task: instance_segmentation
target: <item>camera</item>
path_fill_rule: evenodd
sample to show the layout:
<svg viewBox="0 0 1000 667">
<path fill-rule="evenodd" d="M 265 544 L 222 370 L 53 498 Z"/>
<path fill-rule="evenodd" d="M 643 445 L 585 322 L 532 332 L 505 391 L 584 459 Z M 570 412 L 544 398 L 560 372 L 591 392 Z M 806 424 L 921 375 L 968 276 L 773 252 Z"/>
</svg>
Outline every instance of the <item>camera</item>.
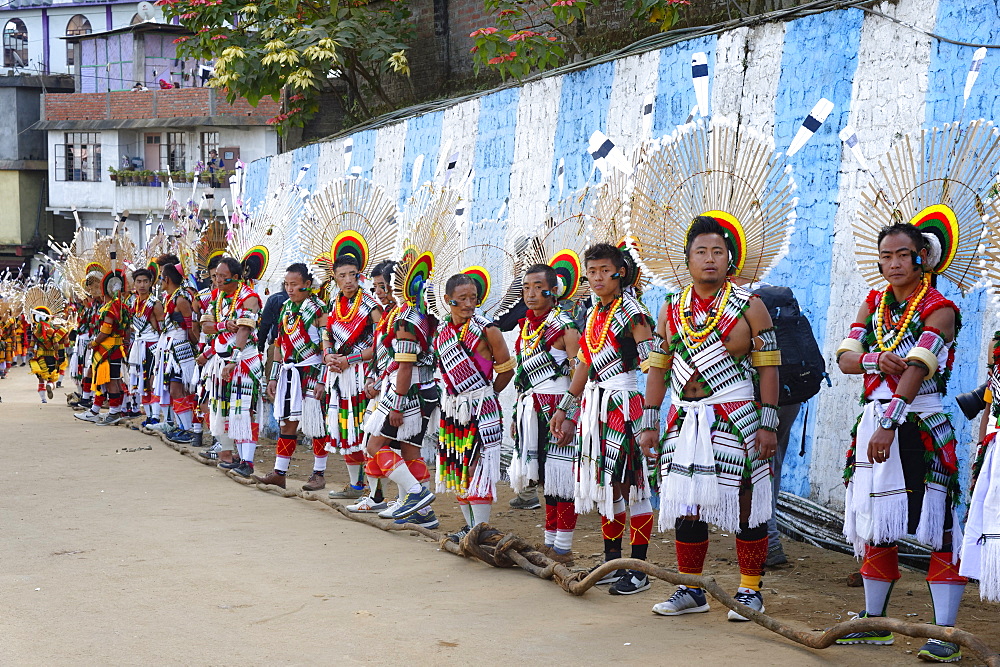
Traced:
<svg viewBox="0 0 1000 667">
<path fill-rule="evenodd" d="M 987 405 L 984 397 L 989 383 L 985 382 L 974 390 L 957 395 L 955 399 L 960 409 L 967 419 L 971 420 L 977 416 Z"/>
</svg>

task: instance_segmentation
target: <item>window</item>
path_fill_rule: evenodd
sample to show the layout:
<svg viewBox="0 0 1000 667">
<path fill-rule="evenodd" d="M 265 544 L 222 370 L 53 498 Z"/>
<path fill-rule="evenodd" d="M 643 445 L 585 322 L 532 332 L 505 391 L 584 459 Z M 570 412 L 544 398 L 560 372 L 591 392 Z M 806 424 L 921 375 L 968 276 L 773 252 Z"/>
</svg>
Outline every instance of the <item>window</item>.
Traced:
<svg viewBox="0 0 1000 667">
<path fill-rule="evenodd" d="M 23 21 L 15 18 L 6 22 L 3 31 L 3 67 L 27 67 L 28 63 L 28 35 L 26 27 Z"/>
<path fill-rule="evenodd" d="M 73 16 L 67 24 L 66 35 L 70 36 L 92 34 L 92 25 L 85 16 L 78 14 Z M 71 43 L 67 43 L 67 52 L 66 57 L 67 71 L 72 74 L 75 63 L 75 44 Z"/>
<path fill-rule="evenodd" d="M 168 132 L 166 145 L 167 167 L 170 171 L 186 171 L 186 135 L 182 132 Z"/>
<path fill-rule="evenodd" d="M 55 145 L 55 180 L 60 181 L 98 181 L 102 180 L 100 133 L 65 132 L 65 143 Z"/>
<path fill-rule="evenodd" d="M 213 158 L 210 154 L 213 151 L 218 152 L 219 144 L 219 132 L 202 132 L 200 146 L 200 160 L 206 164 Z"/>
</svg>

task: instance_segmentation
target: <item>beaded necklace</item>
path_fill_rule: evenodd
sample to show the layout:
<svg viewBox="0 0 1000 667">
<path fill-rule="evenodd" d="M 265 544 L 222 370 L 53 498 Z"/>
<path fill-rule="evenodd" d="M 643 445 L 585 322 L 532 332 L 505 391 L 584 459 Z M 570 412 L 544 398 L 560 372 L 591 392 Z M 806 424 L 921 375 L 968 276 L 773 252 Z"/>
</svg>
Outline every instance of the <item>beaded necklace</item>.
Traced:
<svg viewBox="0 0 1000 667">
<path fill-rule="evenodd" d="M 300 305 L 293 302 L 293 306 L 286 311 L 282 321 L 282 328 L 285 334 L 290 337 L 294 335 L 297 330 L 300 319 L 299 313 Z"/>
<path fill-rule="evenodd" d="M 395 305 L 384 317 L 380 323 L 380 327 L 384 335 L 388 335 L 393 331 L 394 324 L 399 314 L 400 310 L 399 306 Z"/>
<path fill-rule="evenodd" d="M 603 328 L 595 340 L 594 335 L 594 331 L 597 327 L 596 322 L 598 313 L 602 310 L 600 306 L 594 308 L 589 315 L 586 330 L 586 337 L 589 349 L 592 355 L 599 353 L 603 347 L 607 339 L 615 315 L 621 304 L 621 298 L 619 295 L 613 303 L 607 313 Z"/>
<path fill-rule="evenodd" d="M 732 283 L 727 280 L 725 286 L 716 296 L 709 308 L 707 318 L 701 329 L 695 329 L 692 323 L 693 317 L 691 306 L 693 291 L 693 284 L 686 287 L 681 297 L 680 320 L 685 337 L 694 344 L 699 344 L 705 341 L 717 327 L 723 315 L 723 306 L 729 299 L 732 289 Z"/>
<path fill-rule="evenodd" d="M 534 331 L 530 331 L 530 318 L 526 317 L 525 322 L 521 330 L 522 349 L 526 352 L 532 352 L 537 349 L 541 341 L 543 332 L 549 319 L 547 314 L 541 320 L 540 324 Z"/>
<path fill-rule="evenodd" d="M 354 319 L 360 307 L 362 299 L 362 291 L 359 289 L 356 293 L 352 301 L 347 313 L 342 313 L 341 308 L 341 301 L 339 296 L 335 304 L 334 312 L 338 321 L 343 322 L 348 322 Z"/>
<path fill-rule="evenodd" d="M 876 311 L 874 328 L 877 345 L 882 352 L 893 352 L 903 341 L 904 335 L 917 311 L 919 305 L 929 289 L 930 285 L 930 274 L 925 274 L 922 279 L 922 284 L 916 294 L 912 295 L 906 308 L 898 322 L 891 322 L 891 316 L 886 306 L 887 298 L 892 285 L 887 285 Z M 885 329 L 888 329 L 889 337 L 887 341 Z"/>
</svg>

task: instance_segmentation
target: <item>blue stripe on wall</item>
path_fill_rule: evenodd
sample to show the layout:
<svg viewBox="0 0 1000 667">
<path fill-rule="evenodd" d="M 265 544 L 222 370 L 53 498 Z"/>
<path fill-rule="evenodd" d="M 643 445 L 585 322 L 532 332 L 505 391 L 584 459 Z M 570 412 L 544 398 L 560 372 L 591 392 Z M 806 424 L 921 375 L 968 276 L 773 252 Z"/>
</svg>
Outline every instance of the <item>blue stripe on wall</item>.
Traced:
<svg viewBox="0 0 1000 667">
<path fill-rule="evenodd" d="M 352 166 L 360 166 L 362 170 L 361 176 L 367 178 L 372 178 L 372 171 L 375 160 L 376 140 L 378 130 L 370 129 L 351 135 L 353 139 L 352 160 Z"/>
<path fill-rule="evenodd" d="M 256 160 L 246 166 L 244 194 L 243 192 L 244 202 L 249 202 L 251 207 L 263 200 L 267 193 L 267 189 L 270 166 L 272 155 Z M 233 208 L 233 202 L 230 202 L 230 212 Z"/>
<path fill-rule="evenodd" d="M 555 203 L 559 197 L 556 173 L 559 160 L 563 159 L 565 163 L 565 189 L 563 196 L 588 183 L 592 171 L 593 161 L 587 150 L 589 138 L 595 130 L 606 131 L 606 121 L 614 75 L 614 62 L 609 62 L 588 69 L 570 73 L 564 76 L 561 90 L 560 103 L 554 141 L 554 154 L 549 202 Z"/>
<path fill-rule="evenodd" d="M 421 171 L 416 180 L 418 186 L 423 183 L 433 178 L 440 148 L 441 132 L 444 111 L 439 111 L 418 116 L 408 121 L 398 202 L 398 206 L 402 208 L 411 194 L 411 180 L 413 176 L 413 168 L 417 155 L 424 155 Z"/>
<path fill-rule="evenodd" d="M 320 147 L 320 143 L 315 143 L 296 149 L 293 154 L 289 177 L 289 183 L 294 183 L 302 166 L 307 164 L 311 167 L 304 176 L 300 184 L 304 188 L 312 193 L 317 188 L 318 182 Z"/>
<path fill-rule="evenodd" d="M 493 218 L 502 204 L 510 195 L 510 178 L 513 161 L 517 123 L 517 112 L 521 88 L 510 88 L 481 98 L 474 161 L 475 180 L 472 191 L 471 219 L 475 221 Z M 494 228 L 489 231 L 489 240 L 494 243 L 503 240 L 502 230 Z M 478 243 L 488 239 L 472 239 Z"/>
<path fill-rule="evenodd" d="M 853 9 L 843 12 L 830 12 L 792 21 L 787 25 L 775 111 L 775 141 L 779 151 L 787 147 L 811 108 L 823 96 L 835 103 L 834 110 L 806 146 L 791 159 L 798 188 L 798 218 L 789 253 L 768 277 L 769 284 L 791 286 L 819 341 L 824 341 L 830 298 L 834 221 L 838 206 L 839 176 L 841 149 L 838 132 L 847 122 L 852 90 L 852 81 L 856 70 L 863 12 Z M 791 432 L 789 450 L 782 468 L 782 485 L 785 490 L 804 496 L 809 496 L 809 468 L 813 446 L 815 418 L 807 431 L 805 457 L 797 456 L 804 420 L 804 409 Z"/>
<path fill-rule="evenodd" d="M 954 396 L 977 387 L 985 378 L 985 369 L 979 364 L 979 350 L 984 338 L 991 337 L 996 326 L 995 321 L 983 322 L 988 302 L 987 292 L 980 288 L 964 298 L 949 281 L 941 280 L 937 285 L 944 295 L 956 302 L 962 312 L 963 328 L 957 340 L 955 362 L 945 406 L 951 415 L 958 442 L 958 452 L 963 463 L 960 469 L 963 492 L 968 490 L 969 476 L 968 456 L 970 440 L 978 434 L 954 403 Z M 925 129 L 961 119 L 965 81 L 975 48 L 932 41 L 928 80 L 927 107 Z M 996 44 L 1000 39 L 1000 7 L 995 3 L 962 3 L 940 2 L 934 31 L 939 34 L 975 43 Z M 996 77 L 1000 76 L 995 54 L 992 50 L 984 62 L 964 114 L 965 121 L 981 118 L 994 119 L 1000 117 L 1000 96 L 996 95 Z"/>
<path fill-rule="evenodd" d="M 713 35 L 694 39 L 660 50 L 660 56 L 657 91 L 652 132 L 655 138 L 672 132 L 677 125 L 684 123 L 696 101 L 696 97 L 692 81 L 691 59 L 694 53 L 705 52 L 708 57 L 709 77 L 709 94 L 711 98 L 711 87 L 714 79 L 715 53 L 718 38 Z"/>
</svg>

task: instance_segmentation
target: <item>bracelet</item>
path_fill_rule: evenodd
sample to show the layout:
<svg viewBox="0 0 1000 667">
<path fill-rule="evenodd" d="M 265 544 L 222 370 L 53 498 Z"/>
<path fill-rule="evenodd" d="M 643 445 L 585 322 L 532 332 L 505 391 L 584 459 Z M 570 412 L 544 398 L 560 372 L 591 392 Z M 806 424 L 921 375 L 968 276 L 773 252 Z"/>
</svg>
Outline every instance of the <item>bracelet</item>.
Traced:
<svg viewBox="0 0 1000 667">
<path fill-rule="evenodd" d="M 777 406 L 765 403 L 762 403 L 760 409 L 759 429 L 765 430 L 771 432 L 777 432 L 778 428 L 778 410 Z"/>
<path fill-rule="evenodd" d="M 778 350 L 770 350 L 766 351 L 754 351 L 750 353 L 751 361 L 751 365 L 756 368 L 774 366 L 780 366 L 782 362 L 781 357 L 781 352 Z"/>
<path fill-rule="evenodd" d="M 860 362 L 861 369 L 866 373 L 879 373 L 879 359 L 882 353 L 871 352 L 862 355 Z"/>
<path fill-rule="evenodd" d="M 408 397 L 407 395 L 401 395 L 394 391 L 385 392 L 389 408 L 393 410 L 401 412 L 404 410 Z"/>
<path fill-rule="evenodd" d="M 644 406 L 641 421 L 640 431 L 645 431 L 650 430 L 658 432 L 660 425 L 660 406 Z"/>
<path fill-rule="evenodd" d="M 278 362 L 273 362 L 269 374 L 269 381 L 277 381 L 280 372 L 280 368 L 281 364 Z"/>
<path fill-rule="evenodd" d="M 355 353 L 348 355 L 347 359 L 348 365 L 352 365 L 360 363 L 363 361 L 361 353 Z"/>
<path fill-rule="evenodd" d="M 557 406 L 557 410 L 563 410 L 568 415 L 573 408 L 579 406 L 579 398 L 566 391 Z"/>
<path fill-rule="evenodd" d="M 883 417 L 890 419 L 898 426 L 905 420 L 908 409 L 908 404 L 904 397 L 894 394 L 892 399 L 884 406 Z"/>
<path fill-rule="evenodd" d="M 507 361 L 500 363 L 494 365 L 494 372 L 498 374 L 503 373 L 514 370 L 515 363 L 513 358 L 509 358 Z"/>
</svg>

